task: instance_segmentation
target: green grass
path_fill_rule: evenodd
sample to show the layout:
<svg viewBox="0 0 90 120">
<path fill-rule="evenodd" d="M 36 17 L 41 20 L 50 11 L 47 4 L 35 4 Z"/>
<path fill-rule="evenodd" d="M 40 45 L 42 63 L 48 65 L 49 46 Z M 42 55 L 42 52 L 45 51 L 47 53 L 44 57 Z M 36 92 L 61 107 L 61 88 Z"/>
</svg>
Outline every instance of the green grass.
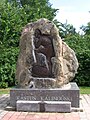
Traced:
<svg viewBox="0 0 90 120">
<path fill-rule="evenodd" d="M 7 89 L 0 89 L 0 95 L 5 94 L 9 94 L 10 92 L 10 88 L 5 88 Z"/>
<path fill-rule="evenodd" d="M 90 94 L 90 87 L 79 87 L 80 89 L 80 94 Z"/>
<path fill-rule="evenodd" d="M 80 94 L 90 94 L 90 87 L 79 87 L 80 89 Z M 8 88 L 4 89 L 0 89 L 0 95 L 5 94 L 9 94 L 10 93 L 10 89 L 12 88 Z"/>
</svg>

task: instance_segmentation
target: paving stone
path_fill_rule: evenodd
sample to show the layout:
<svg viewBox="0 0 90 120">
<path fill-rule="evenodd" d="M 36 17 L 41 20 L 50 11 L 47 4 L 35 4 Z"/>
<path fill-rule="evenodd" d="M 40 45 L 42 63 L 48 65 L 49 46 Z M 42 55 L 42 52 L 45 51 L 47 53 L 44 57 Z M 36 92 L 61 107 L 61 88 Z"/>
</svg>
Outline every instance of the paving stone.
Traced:
<svg viewBox="0 0 90 120">
<path fill-rule="evenodd" d="M 3 116 L 2 119 L 3 120 L 9 120 L 13 114 L 15 112 L 9 112 Z"/>
<path fill-rule="evenodd" d="M 10 120 L 45 120 L 43 119 L 47 120 L 52 120 L 54 118 L 54 120 L 71 120 L 67 118 L 66 117 L 66 116 L 68 113 L 43 113 L 29 112 L 30 113 L 26 112 L 17 112 L 9 111 L 11 112 L 5 111 L 5 108 L 0 108 L 0 120 L 3 120 L 3 119 L 3 117 L 7 115 L 5 114 L 12 114 L 12 119 Z M 85 100 L 86 96 L 90 97 L 90 95 L 81 95 L 82 100 L 80 100 L 80 106 L 81 104 L 83 109 L 84 107 L 83 112 L 78 111 L 80 112 L 73 112 L 69 113 L 72 117 L 72 120 L 90 120 L 90 113 L 89 112 L 90 104 L 87 103 L 89 103 L 89 101 L 87 102 L 86 98 Z M 19 118 L 15 119 L 15 115 L 18 116 L 20 116 L 22 113 L 22 116 L 26 116 L 26 118 L 25 119 Z M 50 119 L 49 115 L 50 116 L 57 116 L 55 117 L 57 118 L 53 117 Z M 2 99 L 0 95 L 0 101 Z M 45 119 L 45 114 L 47 116 Z M 33 117 L 35 116 L 40 116 L 38 117 Z M 84 97 L 84 101 L 83 103 L 83 99 Z M 9 120 L 8 119 L 4 119 L 5 120 Z M 87 105 L 85 105 L 85 104 L 89 104 Z M 4 97 L 6 96 L 5 94 Z M 90 99 L 89 97 L 88 99 Z M 85 107 L 86 106 L 88 107 Z"/>
</svg>

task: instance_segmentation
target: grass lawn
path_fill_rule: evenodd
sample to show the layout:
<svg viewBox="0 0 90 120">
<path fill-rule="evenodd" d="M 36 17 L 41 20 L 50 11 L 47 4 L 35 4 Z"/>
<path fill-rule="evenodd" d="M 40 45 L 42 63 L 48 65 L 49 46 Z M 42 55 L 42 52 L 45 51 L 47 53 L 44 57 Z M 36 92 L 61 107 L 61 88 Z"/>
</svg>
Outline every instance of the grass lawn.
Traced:
<svg viewBox="0 0 90 120">
<path fill-rule="evenodd" d="M 90 87 L 79 87 L 80 89 L 80 93 L 83 94 L 90 94 Z"/>
<path fill-rule="evenodd" d="M 80 94 L 90 94 L 90 87 L 79 87 L 80 89 Z M 0 89 L 0 95 L 3 94 L 9 94 L 10 93 L 10 89 L 12 88 L 8 88 L 4 89 Z"/>
<path fill-rule="evenodd" d="M 10 93 L 10 89 L 12 88 L 8 88 L 4 89 L 0 89 L 0 95 L 5 94 L 9 94 Z"/>
</svg>

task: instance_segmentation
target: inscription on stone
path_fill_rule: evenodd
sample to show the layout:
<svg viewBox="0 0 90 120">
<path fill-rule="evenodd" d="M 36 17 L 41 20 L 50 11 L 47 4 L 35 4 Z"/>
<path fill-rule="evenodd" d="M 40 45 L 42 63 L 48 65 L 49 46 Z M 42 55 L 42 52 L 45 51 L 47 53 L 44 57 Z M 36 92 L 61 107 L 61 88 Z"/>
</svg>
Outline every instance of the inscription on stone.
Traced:
<svg viewBox="0 0 90 120">
<path fill-rule="evenodd" d="M 72 101 L 72 96 L 71 98 L 67 98 L 69 97 L 63 95 L 61 96 L 50 96 L 46 95 L 48 96 L 39 96 L 39 100 L 42 101 Z M 22 93 L 19 97 L 18 95 L 16 99 L 19 100 L 24 100 L 37 101 L 37 96 L 26 96 L 23 94 Z"/>
</svg>

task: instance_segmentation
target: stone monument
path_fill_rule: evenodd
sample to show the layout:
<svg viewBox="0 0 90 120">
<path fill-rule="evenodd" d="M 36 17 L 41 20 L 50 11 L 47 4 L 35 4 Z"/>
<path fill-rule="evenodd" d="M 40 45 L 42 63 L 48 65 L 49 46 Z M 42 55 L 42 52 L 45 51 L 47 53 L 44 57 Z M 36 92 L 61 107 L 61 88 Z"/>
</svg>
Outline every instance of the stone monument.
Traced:
<svg viewBox="0 0 90 120">
<path fill-rule="evenodd" d="M 79 107 L 79 89 L 76 83 L 70 83 L 70 81 L 74 78 L 77 71 L 78 66 L 78 62 L 74 51 L 64 42 L 62 40 L 59 35 L 59 32 L 57 28 L 54 23 L 44 18 L 42 18 L 35 22 L 27 24 L 23 29 L 20 41 L 20 52 L 17 63 L 16 76 L 17 84 L 17 88 L 10 91 L 10 102 L 12 106 L 16 107 L 18 111 L 38 111 L 65 112 L 69 112 L 71 109 L 71 107 Z"/>
</svg>

